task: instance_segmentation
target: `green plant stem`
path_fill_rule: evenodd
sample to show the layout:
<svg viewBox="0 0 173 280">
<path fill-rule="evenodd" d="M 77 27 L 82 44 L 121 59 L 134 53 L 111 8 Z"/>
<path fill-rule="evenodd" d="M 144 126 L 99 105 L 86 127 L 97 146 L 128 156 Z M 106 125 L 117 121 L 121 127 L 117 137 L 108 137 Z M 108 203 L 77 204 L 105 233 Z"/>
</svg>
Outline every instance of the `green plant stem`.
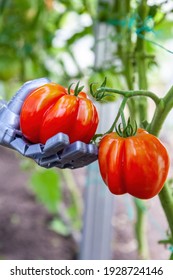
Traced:
<svg viewBox="0 0 173 280">
<path fill-rule="evenodd" d="M 136 97 L 134 96 L 138 96 L 142 97 L 140 96 L 148 97 L 152 99 L 156 105 L 160 103 L 160 99 L 157 95 L 150 91 L 144 90 L 126 90 L 128 91 L 114 89 L 106 87 L 101 87 L 97 89 L 97 94 L 104 91 L 105 92 L 119 94 L 127 98 Z"/>
<path fill-rule="evenodd" d="M 140 0 L 138 4 L 137 11 L 138 16 L 136 30 L 137 36 L 135 52 L 135 58 L 137 70 L 138 78 L 138 88 L 143 90 L 147 90 L 148 86 L 147 79 L 147 73 L 145 53 L 145 42 L 144 38 L 145 34 L 145 20 L 148 14 L 148 9 L 147 0 Z M 138 203 L 136 203 L 137 215 L 138 217 L 136 221 L 136 234 L 138 241 L 138 250 L 141 255 L 144 259 L 149 258 L 148 242 L 147 237 L 146 231 L 147 211 L 140 207 L 140 203 L 146 204 L 146 202 L 138 199 Z M 136 100 L 136 101 L 138 108 L 138 123 L 140 124 L 148 118 L 148 101 L 145 95 L 141 97 Z M 156 107 L 158 103 L 157 104 L 158 99 L 156 102 Z"/>
<path fill-rule="evenodd" d="M 135 227 L 136 236 L 138 243 L 138 250 L 139 256 L 143 259 L 149 259 L 149 255 L 148 240 L 146 232 L 147 228 L 146 229 L 147 223 L 147 213 L 145 205 L 146 205 L 146 202 L 139 199 L 134 199 L 135 204 L 136 208 L 136 213 L 137 215 Z M 143 204 L 143 207 L 141 207 L 141 204 Z"/>
<path fill-rule="evenodd" d="M 122 37 L 126 39 L 124 40 L 117 40 L 116 45 L 117 43 L 117 49 L 116 49 L 118 57 L 121 61 L 122 67 L 122 73 L 126 83 L 129 90 L 133 90 L 134 88 L 134 66 L 132 62 L 134 60 L 132 57 L 133 48 L 132 37 L 132 32 L 128 25 L 124 26 L 120 24 L 116 24 L 115 27 L 116 33 Z M 113 10 L 114 18 L 118 19 L 118 20 L 122 21 L 130 19 L 131 13 L 131 0 L 121 1 L 123 0 L 116 0 L 118 1 L 114 1 Z M 137 112 L 136 103 L 134 99 L 130 99 L 129 101 L 128 99 L 128 107 L 131 119 L 135 120 Z"/>
<path fill-rule="evenodd" d="M 137 71 L 138 75 L 138 88 L 141 89 L 145 90 L 148 88 L 147 77 L 147 72 L 145 54 L 145 39 L 144 41 L 145 35 L 145 20 L 148 14 L 148 9 L 147 0 L 140 0 L 138 5 L 137 12 L 138 16 L 137 23 L 137 36 L 136 47 L 135 51 L 136 55 Z M 145 120 L 147 120 L 148 114 L 147 109 L 148 109 L 146 97 L 143 97 L 138 100 L 139 123 L 141 123 Z"/>
<path fill-rule="evenodd" d="M 164 210 L 165 214 L 167 218 L 168 223 L 170 228 L 172 239 L 173 237 L 173 198 L 171 193 L 170 190 L 169 186 L 166 183 L 163 188 L 159 194 L 159 198 L 162 206 Z"/>
<path fill-rule="evenodd" d="M 165 97 L 161 99 L 159 104 L 157 106 L 152 120 L 147 129 L 150 133 L 156 136 L 158 136 L 164 122 L 167 116 L 173 107 L 173 87 L 171 87 L 171 88 L 165 96 Z M 160 201 L 166 216 L 170 229 L 172 237 L 173 239 L 173 197 L 167 184 L 165 184 L 165 185 L 159 194 Z"/>
<path fill-rule="evenodd" d="M 134 199 L 134 203 L 136 208 L 136 215 L 137 213 L 136 221 L 137 221 L 135 225 L 136 237 L 138 241 L 138 250 L 139 254 L 142 259 L 148 259 L 149 252 L 148 251 L 148 245 L 146 237 L 144 233 L 146 232 L 147 221 L 146 216 L 146 210 L 145 202 L 138 199 Z"/>
<path fill-rule="evenodd" d="M 160 99 L 159 103 L 156 108 L 153 118 L 147 130 L 151 133 L 156 136 L 158 136 L 159 133 L 166 118 L 170 111 L 173 107 L 173 87 L 171 87 L 167 94 L 166 94 L 164 98 Z"/>
<path fill-rule="evenodd" d="M 113 123 L 109 130 L 104 134 L 107 134 L 113 132 L 113 131 L 115 128 L 117 122 L 120 116 L 122 111 L 124 110 L 127 100 L 128 99 L 124 97 L 120 106 L 119 110 Z"/>
<path fill-rule="evenodd" d="M 128 43 L 129 44 L 125 44 L 124 49 L 123 63 L 124 67 L 124 76 L 129 90 L 134 90 L 134 84 L 135 80 L 134 71 L 134 67 L 135 63 L 134 62 L 134 58 L 132 58 L 133 49 L 132 36 L 132 31 L 127 25 L 126 34 L 126 40 Z M 137 112 L 136 100 L 132 98 L 130 99 L 129 99 L 127 103 L 131 120 L 136 120 Z M 131 13 L 131 2 L 132 1 L 128 0 L 123 2 L 127 3 L 126 4 L 126 14 L 124 18 L 129 18 L 130 21 Z"/>
</svg>

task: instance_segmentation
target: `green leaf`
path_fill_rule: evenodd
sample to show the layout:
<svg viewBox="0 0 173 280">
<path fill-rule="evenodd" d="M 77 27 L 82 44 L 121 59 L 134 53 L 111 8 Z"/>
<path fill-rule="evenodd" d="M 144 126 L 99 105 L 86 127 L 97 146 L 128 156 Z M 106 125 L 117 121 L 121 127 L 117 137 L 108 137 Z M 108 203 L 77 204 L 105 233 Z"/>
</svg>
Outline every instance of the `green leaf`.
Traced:
<svg viewBox="0 0 173 280">
<path fill-rule="evenodd" d="M 62 220 L 55 218 L 50 224 L 49 228 L 57 233 L 62 235 L 65 236 L 69 236 L 71 234 L 71 230 L 70 229 Z"/>
<path fill-rule="evenodd" d="M 60 179 L 58 173 L 54 170 L 53 169 L 49 170 L 42 170 L 42 169 L 32 174 L 30 181 L 30 185 L 36 196 L 37 200 L 44 204 L 45 207 L 52 213 L 57 213 L 58 205 L 58 204 L 61 200 L 62 196 L 62 193 Z"/>
<path fill-rule="evenodd" d="M 157 26 L 156 25 L 155 31 L 156 29 L 156 39 L 159 40 L 163 40 L 161 41 L 168 40 L 172 37 L 173 33 L 173 24 L 171 20 L 169 20 L 165 19 L 162 23 Z"/>
</svg>

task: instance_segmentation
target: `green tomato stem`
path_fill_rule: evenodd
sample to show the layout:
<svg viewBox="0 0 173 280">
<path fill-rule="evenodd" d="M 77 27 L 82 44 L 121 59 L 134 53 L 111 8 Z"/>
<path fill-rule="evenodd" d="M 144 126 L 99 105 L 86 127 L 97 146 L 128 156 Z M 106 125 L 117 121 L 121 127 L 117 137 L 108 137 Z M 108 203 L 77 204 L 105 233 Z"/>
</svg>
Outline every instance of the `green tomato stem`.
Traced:
<svg viewBox="0 0 173 280">
<path fill-rule="evenodd" d="M 144 27 L 145 25 L 145 21 L 148 15 L 149 8 L 147 4 L 147 0 L 140 0 L 137 9 L 137 14 L 138 14 L 136 30 L 137 34 L 136 46 L 135 50 L 136 56 L 136 63 L 138 78 L 138 88 L 140 89 L 144 89 L 146 90 L 148 88 L 147 75 L 146 61 L 145 54 L 145 39 L 144 41 L 146 31 Z M 142 121 L 147 120 L 148 115 L 147 108 L 148 110 L 147 98 L 142 96 L 138 102 L 139 122 L 140 123 L 142 123 Z"/>
<path fill-rule="evenodd" d="M 162 206 L 164 210 L 170 229 L 172 237 L 173 237 L 173 197 L 170 190 L 169 186 L 165 183 L 164 187 L 163 188 L 159 194 L 159 198 Z"/>
<path fill-rule="evenodd" d="M 158 136 L 164 122 L 167 116 L 173 107 L 173 87 L 171 87 L 171 88 L 165 96 L 166 97 L 162 98 L 157 106 L 152 120 L 147 129 L 149 133 L 154 134 L 152 135 Z M 173 237 L 173 197 L 170 191 L 169 186 L 170 185 L 165 184 L 163 188 L 159 194 L 160 201 L 166 216 L 170 229 L 172 237 Z"/>
<path fill-rule="evenodd" d="M 173 87 L 171 87 L 167 94 L 166 94 L 164 98 L 160 99 L 160 101 L 157 106 L 152 120 L 150 124 L 149 125 L 147 130 L 151 133 L 157 136 L 158 136 L 164 122 L 167 116 L 173 107 Z"/>
<path fill-rule="evenodd" d="M 135 58 L 138 81 L 138 88 L 140 89 L 147 90 L 148 88 L 147 76 L 147 72 L 145 52 L 145 46 L 146 44 L 144 38 L 146 30 L 143 28 L 145 25 L 145 20 L 148 15 L 148 9 L 147 0 L 140 0 L 137 7 L 137 15 L 138 13 L 136 29 L 137 37 L 135 49 Z M 142 201 L 138 199 L 135 200 L 137 217 L 136 228 L 136 235 L 138 242 L 138 250 L 142 258 L 146 259 L 149 258 L 149 253 L 147 233 L 146 227 L 147 223 L 147 212 L 144 205 L 146 205 L 146 201 Z M 148 101 L 146 96 L 142 96 L 136 100 L 137 112 L 137 119 L 139 125 L 148 119 Z M 141 209 L 141 202 L 143 206 Z M 157 101 L 156 104 L 157 107 Z"/>
<path fill-rule="evenodd" d="M 123 97 L 123 99 L 118 112 L 116 117 L 112 125 L 109 130 L 104 134 L 107 134 L 113 132 L 115 128 L 116 124 L 118 120 L 121 115 L 121 114 L 124 110 L 127 100 L 126 96 L 124 99 Z"/>
<path fill-rule="evenodd" d="M 154 93 L 150 91 L 144 90 L 126 90 L 128 91 L 114 89 L 106 87 L 101 87 L 97 89 L 97 93 L 103 92 L 103 91 L 105 92 L 118 94 L 123 96 L 127 98 L 131 98 L 137 96 L 141 96 L 139 97 L 143 96 L 148 97 L 152 99 L 157 106 L 160 102 L 160 98 Z"/>
<path fill-rule="evenodd" d="M 126 122 L 123 110 L 121 112 L 121 118 L 123 127 L 123 131 L 125 131 L 127 124 L 126 126 Z"/>
<path fill-rule="evenodd" d="M 145 233 L 146 232 L 147 220 L 146 212 L 147 210 L 145 203 L 146 202 L 135 198 L 134 201 L 134 202 L 136 209 L 136 216 L 137 214 L 135 226 L 136 237 L 138 241 L 138 251 L 142 259 L 148 259 L 149 257 L 148 244 Z"/>
</svg>

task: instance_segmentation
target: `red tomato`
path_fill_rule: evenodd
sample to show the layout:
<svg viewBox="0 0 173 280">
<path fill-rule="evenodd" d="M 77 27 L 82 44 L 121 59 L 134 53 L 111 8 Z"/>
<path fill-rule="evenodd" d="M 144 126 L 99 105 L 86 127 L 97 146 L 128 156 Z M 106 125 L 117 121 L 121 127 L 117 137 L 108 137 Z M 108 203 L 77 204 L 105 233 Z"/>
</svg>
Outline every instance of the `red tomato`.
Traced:
<svg viewBox="0 0 173 280">
<path fill-rule="evenodd" d="M 74 95 L 74 91 L 72 89 L 69 94 L 67 89 L 60 85 L 53 83 L 49 83 L 38 88 L 31 93 L 26 99 L 23 104 L 20 117 L 20 122 L 21 130 L 23 134 L 27 139 L 33 143 L 41 143 L 45 144 L 47 140 L 58 132 L 62 132 L 68 135 L 71 143 L 79 140 L 88 144 L 94 135 L 98 125 L 98 114 L 96 109 L 93 103 L 84 92 L 80 92 L 77 97 Z"/>
<path fill-rule="evenodd" d="M 126 138 L 120 137 L 117 133 L 113 132 L 104 136 L 99 143 L 99 151 L 98 158 L 101 175 L 105 183 L 113 194 L 119 195 L 128 193 L 135 197 L 143 199 L 147 199 L 151 198 L 160 192 L 163 186 L 167 176 L 169 168 L 169 157 L 167 151 L 159 139 L 142 129 L 138 129 L 136 135 Z"/>
</svg>

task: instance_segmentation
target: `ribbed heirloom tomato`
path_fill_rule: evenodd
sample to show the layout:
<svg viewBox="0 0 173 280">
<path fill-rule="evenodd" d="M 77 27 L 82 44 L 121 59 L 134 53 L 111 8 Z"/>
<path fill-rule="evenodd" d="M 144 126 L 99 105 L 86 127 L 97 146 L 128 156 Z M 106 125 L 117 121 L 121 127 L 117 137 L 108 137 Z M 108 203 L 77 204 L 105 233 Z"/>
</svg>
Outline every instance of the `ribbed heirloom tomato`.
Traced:
<svg viewBox="0 0 173 280">
<path fill-rule="evenodd" d="M 48 139 L 53 136 L 59 132 L 62 132 L 68 135 L 71 143 L 79 140 L 84 142 L 89 143 L 91 139 L 94 135 L 97 128 L 98 122 L 98 114 L 96 108 L 92 102 L 84 92 L 80 92 L 76 94 L 73 90 L 68 91 L 67 89 L 60 85 L 53 83 L 48 83 L 38 88 L 32 92 L 26 99 L 23 104 L 21 111 L 20 118 L 20 122 L 21 130 L 23 134 L 30 142 L 35 143 L 41 143 L 45 144 Z"/>
<path fill-rule="evenodd" d="M 98 158 L 101 175 L 105 183 L 113 194 L 120 195 L 126 193 L 128 193 L 135 197 L 142 199 L 148 199 L 153 197 L 161 191 L 167 176 L 169 168 L 169 157 L 166 149 L 158 138 L 144 130 L 139 128 L 137 131 L 136 135 L 125 138 L 119 136 L 117 133 L 113 132 L 104 136 L 99 143 L 99 151 Z"/>
</svg>

